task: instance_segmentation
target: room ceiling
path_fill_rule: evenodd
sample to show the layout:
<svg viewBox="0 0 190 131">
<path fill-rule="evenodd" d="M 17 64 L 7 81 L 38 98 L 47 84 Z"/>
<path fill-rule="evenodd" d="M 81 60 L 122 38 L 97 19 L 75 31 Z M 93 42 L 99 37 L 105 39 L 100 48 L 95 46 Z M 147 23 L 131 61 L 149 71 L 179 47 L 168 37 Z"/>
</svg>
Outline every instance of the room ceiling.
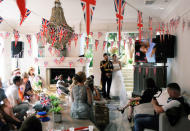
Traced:
<svg viewBox="0 0 190 131">
<path fill-rule="evenodd" d="M 1 16 L 7 21 L 1 24 L 0 25 L 0 30 L 9 30 L 12 28 L 7 27 L 9 23 L 9 25 L 21 31 L 24 30 L 29 32 L 38 31 L 40 27 L 41 23 L 41 18 L 43 17 L 47 19 L 49 19 L 51 14 L 52 7 L 54 6 L 54 0 L 26 0 L 26 7 L 32 11 L 31 15 L 27 18 L 21 27 L 19 26 L 20 16 L 19 11 L 16 5 L 16 0 L 4 0 L 0 5 L 0 16 Z M 144 19 L 149 18 L 147 17 L 152 16 L 155 20 L 159 20 L 169 7 L 171 7 L 174 2 L 174 1 L 178 1 L 180 0 L 157 0 L 151 5 L 146 5 L 144 4 L 144 0 L 127 0 L 127 3 L 128 2 L 136 8 L 143 12 L 143 15 Z M 113 0 L 97 0 L 96 6 L 93 18 L 93 23 L 97 24 L 102 23 L 116 23 L 115 17 L 115 13 L 114 4 Z M 73 27 L 81 22 L 84 23 L 83 16 L 82 8 L 81 7 L 80 0 L 60 0 L 64 11 L 67 22 L 71 27 Z M 128 5 L 127 5 L 125 9 L 124 23 L 125 22 L 136 22 L 137 20 L 137 11 Z M 35 30 L 30 30 L 31 28 L 35 28 Z"/>
</svg>

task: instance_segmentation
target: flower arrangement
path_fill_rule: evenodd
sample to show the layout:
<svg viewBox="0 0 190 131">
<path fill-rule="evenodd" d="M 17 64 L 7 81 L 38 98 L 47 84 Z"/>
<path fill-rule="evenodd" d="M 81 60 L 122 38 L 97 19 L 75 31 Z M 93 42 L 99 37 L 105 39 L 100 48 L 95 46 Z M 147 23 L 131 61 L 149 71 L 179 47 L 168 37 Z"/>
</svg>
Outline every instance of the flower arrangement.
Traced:
<svg viewBox="0 0 190 131">
<path fill-rule="evenodd" d="M 137 100 L 133 101 L 129 104 L 132 106 L 134 106 L 139 105 L 139 101 Z"/>
</svg>

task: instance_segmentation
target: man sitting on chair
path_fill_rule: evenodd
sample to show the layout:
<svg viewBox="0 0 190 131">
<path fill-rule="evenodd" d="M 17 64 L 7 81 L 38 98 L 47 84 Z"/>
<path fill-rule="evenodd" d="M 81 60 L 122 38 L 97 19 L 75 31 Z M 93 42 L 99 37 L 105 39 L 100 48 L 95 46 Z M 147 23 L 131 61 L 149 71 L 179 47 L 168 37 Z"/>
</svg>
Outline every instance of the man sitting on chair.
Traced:
<svg viewBox="0 0 190 131">
<path fill-rule="evenodd" d="M 59 80 L 58 80 L 56 85 L 57 89 L 60 89 L 62 93 L 66 94 L 67 96 L 69 94 L 69 90 L 67 88 L 69 85 L 64 82 L 63 79 L 63 75 L 60 75 L 59 78 Z"/>
<path fill-rule="evenodd" d="M 155 111 L 155 115 L 141 114 L 137 114 L 134 119 L 135 124 L 134 125 L 134 131 L 144 131 L 144 129 L 148 129 L 159 130 L 159 116 L 158 114 L 165 112 L 168 117 L 169 122 L 174 125 L 180 119 L 180 116 L 182 112 L 186 112 L 180 107 L 185 107 L 185 104 L 183 96 L 182 98 L 180 92 L 182 91 L 177 83 L 170 83 L 169 85 L 168 83 L 167 91 L 169 95 L 169 97 L 166 104 L 163 106 L 159 105 L 157 100 L 155 99 L 157 98 L 153 98 L 151 104 L 152 102 L 153 107 Z M 175 113 L 177 111 L 180 113 Z M 173 114 L 170 113 L 173 112 Z M 172 120 L 170 119 L 172 118 Z M 175 122 L 174 120 L 175 118 Z M 174 121 L 175 123 L 173 123 Z M 171 115 L 171 118 L 170 117 Z"/>
</svg>

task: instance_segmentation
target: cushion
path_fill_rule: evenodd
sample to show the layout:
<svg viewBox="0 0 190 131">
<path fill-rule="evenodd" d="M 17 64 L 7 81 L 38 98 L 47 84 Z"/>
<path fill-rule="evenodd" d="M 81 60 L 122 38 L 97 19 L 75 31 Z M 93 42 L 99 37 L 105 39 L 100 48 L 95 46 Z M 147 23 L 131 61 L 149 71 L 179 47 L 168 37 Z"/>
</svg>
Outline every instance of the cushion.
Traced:
<svg viewBox="0 0 190 131">
<path fill-rule="evenodd" d="M 152 104 L 150 103 L 143 103 L 145 104 L 141 104 L 134 107 L 134 116 L 137 114 L 147 114 L 154 115 L 154 109 Z"/>
</svg>

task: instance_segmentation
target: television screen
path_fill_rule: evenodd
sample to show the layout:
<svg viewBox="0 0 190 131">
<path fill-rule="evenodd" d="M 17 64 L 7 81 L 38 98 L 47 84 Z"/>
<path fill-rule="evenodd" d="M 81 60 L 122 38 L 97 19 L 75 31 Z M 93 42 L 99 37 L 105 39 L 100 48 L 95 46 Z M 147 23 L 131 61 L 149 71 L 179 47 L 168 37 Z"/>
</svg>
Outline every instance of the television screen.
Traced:
<svg viewBox="0 0 190 131">
<path fill-rule="evenodd" d="M 15 46 L 15 41 L 12 41 L 11 44 L 11 48 L 12 58 L 23 58 L 24 50 L 24 43 L 20 41 L 19 40 Z"/>
<path fill-rule="evenodd" d="M 165 47 L 164 45 L 159 43 L 157 40 L 158 39 L 153 39 L 152 42 L 144 41 L 146 40 L 139 42 L 138 39 L 135 43 L 135 62 L 140 63 L 140 62 L 149 63 L 162 63 L 167 62 L 167 58 L 165 56 Z"/>
</svg>

